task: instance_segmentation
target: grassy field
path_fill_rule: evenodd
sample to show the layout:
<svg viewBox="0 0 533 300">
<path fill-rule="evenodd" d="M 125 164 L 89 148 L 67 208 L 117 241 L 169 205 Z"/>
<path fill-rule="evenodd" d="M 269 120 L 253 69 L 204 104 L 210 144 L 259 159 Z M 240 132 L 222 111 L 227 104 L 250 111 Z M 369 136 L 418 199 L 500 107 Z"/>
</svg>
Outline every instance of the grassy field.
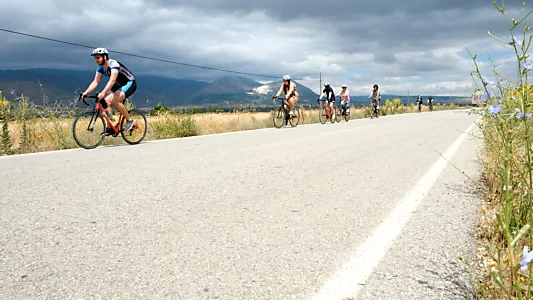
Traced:
<svg viewBox="0 0 533 300">
<path fill-rule="evenodd" d="M 11 120 L 3 123 L 2 135 L 0 139 L 1 146 L 0 153 L 6 155 L 75 148 L 79 147 L 72 137 L 72 126 L 74 119 L 74 115 L 60 114 L 53 116 L 33 118 L 25 117 L 27 109 L 23 103 L 17 107 L 10 105 Z M 171 112 L 159 113 L 161 114 L 147 116 L 148 128 L 145 140 L 153 140 L 240 131 L 274 127 L 272 119 L 272 112 L 232 112 L 185 114 L 180 114 Z M 381 116 L 404 113 L 413 113 L 415 109 L 414 105 L 404 106 L 393 101 L 387 101 L 381 108 Z M 319 123 L 319 109 L 302 110 L 302 115 L 299 124 L 310 124 Z M 369 117 L 369 107 L 357 108 L 351 108 L 351 120 Z M 126 142 L 120 137 L 106 137 L 102 145 L 122 144 Z M 456 109 L 458 106 L 435 105 L 434 110 Z M 428 107 L 424 106 L 424 112 L 428 112 Z"/>
</svg>

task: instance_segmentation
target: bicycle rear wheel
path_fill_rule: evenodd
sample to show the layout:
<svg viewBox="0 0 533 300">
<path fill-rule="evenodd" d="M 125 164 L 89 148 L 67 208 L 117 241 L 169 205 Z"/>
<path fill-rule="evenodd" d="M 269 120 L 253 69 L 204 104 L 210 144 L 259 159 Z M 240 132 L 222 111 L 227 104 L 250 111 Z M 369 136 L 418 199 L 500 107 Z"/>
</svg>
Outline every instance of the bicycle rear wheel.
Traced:
<svg viewBox="0 0 533 300">
<path fill-rule="evenodd" d="M 289 121 L 292 127 L 296 127 L 299 123 L 301 114 L 301 110 L 299 108 L 295 108 L 294 111 L 294 113 L 292 117 L 291 116 Z"/>
<path fill-rule="evenodd" d="M 273 112 L 273 122 L 275 127 L 277 128 L 281 128 L 284 124 L 286 118 L 286 114 L 285 110 L 281 107 L 278 108 L 278 109 Z"/>
<path fill-rule="evenodd" d="M 121 124 L 120 126 L 121 130 L 121 134 L 123 138 L 127 143 L 132 145 L 140 143 L 145 137 L 147 132 L 147 121 L 145 116 L 143 112 L 137 109 L 133 109 L 128 112 L 132 118 L 137 122 L 132 129 L 127 131 L 124 130 L 127 121 L 126 118 L 122 118 Z"/>
<path fill-rule="evenodd" d="M 73 123 L 72 132 L 75 142 L 81 147 L 85 149 L 92 149 L 98 147 L 102 143 L 105 138 L 104 134 L 106 127 L 103 117 L 97 112 L 93 111 L 85 111 L 78 114 Z"/>
</svg>

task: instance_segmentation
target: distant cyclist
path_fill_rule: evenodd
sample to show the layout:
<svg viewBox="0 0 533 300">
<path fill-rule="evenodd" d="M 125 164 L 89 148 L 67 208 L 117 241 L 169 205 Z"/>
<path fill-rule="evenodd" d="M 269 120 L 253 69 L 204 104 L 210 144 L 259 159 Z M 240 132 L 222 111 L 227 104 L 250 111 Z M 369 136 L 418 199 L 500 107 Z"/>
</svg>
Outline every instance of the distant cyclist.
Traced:
<svg viewBox="0 0 533 300">
<path fill-rule="evenodd" d="M 324 96 L 325 97 L 326 103 L 326 105 L 329 105 L 331 109 L 332 113 L 332 119 L 335 119 L 335 112 L 334 108 L 335 98 L 335 94 L 329 82 L 324 83 L 324 87 L 322 95 L 320 97 L 321 100 Z"/>
<path fill-rule="evenodd" d="M 428 104 L 431 112 L 433 111 L 433 100 L 432 96 L 429 96 L 428 100 Z"/>
<path fill-rule="evenodd" d="M 423 101 L 422 97 L 419 95 L 416 101 L 416 102 L 418 106 L 418 111 L 421 112 Z"/>
<path fill-rule="evenodd" d="M 110 59 L 108 50 L 104 48 L 95 48 L 90 56 L 93 56 L 98 66 L 94 80 L 89 86 L 86 91 L 81 94 L 80 98 L 83 99 L 97 87 L 104 76 L 108 76 L 109 80 L 105 87 L 98 95 L 98 100 L 101 100 L 105 98 L 107 105 L 107 112 L 112 113 L 112 106 L 114 106 L 127 120 L 124 130 L 128 131 L 132 129 L 136 121 L 131 117 L 122 102 L 125 98 L 129 97 L 135 92 L 137 87 L 134 75 L 122 64 L 116 60 Z M 114 133 L 113 128 L 108 128 L 104 134 L 107 136 Z"/>
<path fill-rule="evenodd" d="M 371 104 L 376 111 L 379 111 L 379 105 L 381 97 L 379 90 L 379 86 L 377 84 L 373 84 L 373 89 L 371 93 L 368 98 L 370 98 L 372 99 L 372 103 Z"/>
<path fill-rule="evenodd" d="M 349 90 L 347 89 L 347 85 L 345 84 L 344 83 L 341 87 L 342 89 L 340 93 L 336 96 L 340 96 L 341 100 L 341 105 L 343 113 L 346 112 L 349 106 L 350 102 Z"/>
<path fill-rule="evenodd" d="M 293 115 L 294 113 L 294 108 L 295 104 L 299 99 L 299 95 L 297 91 L 296 90 L 296 85 L 293 81 L 292 83 L 289 75 L 285 75 L 283 78 L 283 82 L 278 93 L 272 98 L 278 98 L 281 94 L 283 92 L 285 93 L 285 97 L 290 109 L 289 115 Z"/>
</svg>

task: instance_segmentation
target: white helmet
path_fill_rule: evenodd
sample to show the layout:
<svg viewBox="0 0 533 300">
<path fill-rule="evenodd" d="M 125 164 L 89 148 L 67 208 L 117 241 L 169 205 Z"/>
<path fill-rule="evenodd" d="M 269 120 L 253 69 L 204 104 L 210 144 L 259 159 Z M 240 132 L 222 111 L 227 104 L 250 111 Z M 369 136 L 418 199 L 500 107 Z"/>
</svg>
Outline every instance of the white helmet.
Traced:
<svg viewBox="0 0 533 300">
<path fill-rule="evenodd" d="M 347 86 L 348 85 L 344 84 L 340 87 L 345 88 L 347 88 Z"/>
<path fill-rule="evenodd" d="M 98 55 L 102 55 L 106 54 L 108 55 L 109 53 L 107 49 L 105 48 L 97 48 L 95 49 L 94 49 L 91 55 L 91 56 Z"/>
<path fill-rule="evenodd" d="M 330 83 L 328 82 L 327 81 L 324 85 L 325 87 L 330 86 Z"/>
<path fill-rule="evenodd" d="M 290 76 L 289 75 L 285 75 L 284 77 L 283 75 L 283 80 L 286 81 L 290 80 Z"/>
</svg>

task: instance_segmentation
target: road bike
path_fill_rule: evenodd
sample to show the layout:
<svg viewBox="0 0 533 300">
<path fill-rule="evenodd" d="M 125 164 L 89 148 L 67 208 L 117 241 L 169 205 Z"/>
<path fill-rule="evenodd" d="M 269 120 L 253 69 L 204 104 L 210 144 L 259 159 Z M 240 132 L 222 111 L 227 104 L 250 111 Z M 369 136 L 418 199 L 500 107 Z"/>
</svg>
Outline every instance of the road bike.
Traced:
<svg viewBox="0 0 533 300">
<path fill-rule="evenodd" d="M 289 106 L 285 98 L 280 98 L 282 99 L 280 107 L 274 110 L 273 115 L 273 123 L 276 128 L 280 128 L 289 123 L 292 127 L 296 127 L 299 123 L 301 114 L 301 109 L 295 106 L 294 110 L 292 115 L 289 114 L 290 110 L 289 111 Z M 273 101 L 275 105 L 277 96 L 273 96 Z"/>
<path fill-rule="evenodd" d="M 111 136 L 117 137 L 120 132 L 123 139 L 129 144 L 139 144 L 145 138 L 147 131 L 147 121 L 144 113 L 137 109 L 132 109 L 127 111 L 136 122 L 131 130 L 126 131 L 124 130 L 127 120 L 120 112 L 117 123 L 113 124 L 106 112 L 107 104 L 104 99 L 98 101 L 98 94 L 92 96 L 87 96 L 82 100 L 85 105 L 89 106 L 85 99 L 95 99 L 95 105 L 93 109 L 80 112 L 76 117 L 73 123 L 72 130 L 73 137 L 79 146 L 86 149 L 93 149 L 99 146 L 105 139 L 107 129 L 112 130 Z M 123 103 L 126 106 L 128 99 L 126 98 Z"/>
<path fill-rule="evenodd" d="M 350 119 L 350 104 L 348 103 L 344 105 L 342 105 L 341 97 L 339 97 L 339 102 L 340 100 L 341 105 L 337 106 L 336 118 L 337 122 L 340 122 L 343 116 L 346 122 L 348 122 Z"/>
<path fill-rule="evenodd" d="M 321 124 L 325 124 L 328 118 L 329 119 L 331 123 L 335 123 L 337 118 L 338 118 L 337 114 L 335 114 L 335 109 L 334 107 L 332 108 L 327 100 L 328 99 L 320 100 L 322 99 L 317 99 L 317 103 L 319 104 L 319 120 Z M 323 104 L 321 105 L 320 103 L 322 100 Z M 335 118 L 333 118 L 333 115 L 335 115 Z"/>
<path fill-rule="evenodd" d="M 371 105 L 370 117 L 372 120 L 375 116 L 375 118 L 379 118 L 379 109 L 377 104 L 374 100 Z"/>
</svg>

